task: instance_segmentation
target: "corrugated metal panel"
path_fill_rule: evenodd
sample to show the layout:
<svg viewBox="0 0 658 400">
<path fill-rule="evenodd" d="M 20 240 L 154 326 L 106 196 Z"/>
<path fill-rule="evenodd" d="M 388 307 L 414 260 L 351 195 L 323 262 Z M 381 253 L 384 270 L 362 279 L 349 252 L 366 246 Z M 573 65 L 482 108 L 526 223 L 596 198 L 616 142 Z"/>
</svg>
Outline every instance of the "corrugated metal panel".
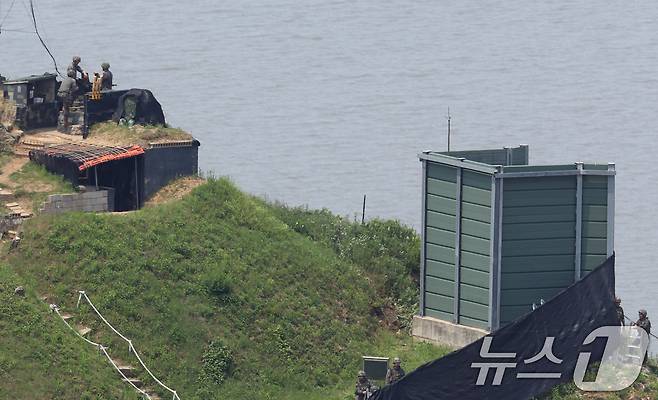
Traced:
<svg viewBox="0 0 658 400">
<path fill-rule="evenodd" d="M 513 148 L 479 150 L 461 151 L 443 152 L 440 154 L 448 155 L 452 157 L 461 158 L 482 163 L 493 165 L 525 165 L 528 163 L 529 155 L 529 149 L 527 145 L 521 145 L 521 146 Z"/>
<path fill-rule="evenodd" d="M 501 326 L 530 311 L 534 303 L 549 299 L 604 260 L 612 247 L 609 203 L 614 204 L 614 197 L 607 188 L 614 186 L 614 166 L 581 164 L 538 166 L 509 166 L 528 154 L 526 148 L 520 152 L 514 149 L 504 151 L 455 153 L 449 155 L 470 158 L 461 160 L 434 153 L 424 153 L 419 157 L 427 163 L 426 189 L 424 219 L 424 263 L 426 296 L 424 300 L 426 315 L 485 329 Z M 508 164 L 502 169 L 484 163 L 493 161 L 495 156 L 500 165 Z"/>
<path fill-rule="evenodd" d="M 425 276 L 424 280 L 425 298 L 425 314 L 439 318 L 452 320 L 454 305 L 455 270 L 454 263 L 455 254 L 456 200 L 457 185 L 456 180 L 457 168 L 428 162 L 426 169 L 426 212 L 425 216 L 426 222 L 424 234 L 425 258 Z"/>
<path fill-rule="evenodd" d="M 608 186 L 608 177 L 604 176 L 583 176 L 583 204 L 582 239 L 581 268 L 583 275 L 589 272 L 607 258 L 607 218 Z"/>
<path fill-rule="evenodd" d="M 460 270 L 460 301 L 459 315 L 461 324 L 487 329 L 489 325 L 489 294 L 490 279 L 489 272 L 491 261 L 490 255 L 491 251 L 490 237 L 491 227 L 491 205 L 492 199 L 491 190 L 492 180 L 491 175 L 464 170 L 462 180 L 462 205 L 461 214 L 462 220 Z"/>
<path fill-rule="evenodd" d="M 576 176 L 556 176 L 531 178 L 506 178 L 504 184 L 501 289 L 501 324 L 508 323 L 532 309 L 532 303 L 538 304 L 542 299 L 547 300 L 574 281 L 576 193 Z"/>
</svg>

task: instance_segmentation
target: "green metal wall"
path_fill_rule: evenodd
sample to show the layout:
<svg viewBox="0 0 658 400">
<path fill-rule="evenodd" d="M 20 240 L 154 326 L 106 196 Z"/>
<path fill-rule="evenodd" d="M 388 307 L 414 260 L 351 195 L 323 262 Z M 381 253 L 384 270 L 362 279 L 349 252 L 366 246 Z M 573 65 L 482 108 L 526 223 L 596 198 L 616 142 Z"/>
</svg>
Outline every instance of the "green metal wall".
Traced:
<svg viewBox="0 0 658 400">
<path fill-rule="evenodd" d="M 533 303 L 538 305 L 541 299 L 548 300 L 576 281 L 578 275 L 576 263 L 577 219 L 581 215 L 581 232 L 580 247 L 581 255 L 580 276 L 584 276 L 607 258 L 607 216 L 608 176 L 582 176 L 582 212 L 577 211 L 578 199 L 577 194 L 578 176 L 569 176 L 525 178 L 505 178 L 504 182 L 501 272 L 501 298 L 500 321 L 501 327 L 530 311 Z"/>
<path fill-rule="evenodd" d="M 456 151 L 442 152 L 442 154 L 457 158 L 463 158 L 468 160 L 491 165 L 527 165 L 529 160 L 529 149 L 527 145 L 520 145 L 522 146 L 511 148 L 479 150 Z"/>
<path fill-rule="evenodd" d="M 608 176 L 589 176 L 585 175 L 583 178 L 583 194 L 582 233 L 582 248 L 581 269 L 583 275 L 591 271 L 597 266 L 607 259 L 607 219 L 608 211 L 607 207 L 608 197 Z"/>
<path fill-rule="evenodd" d="M 507 178 L 503 180 L 502 246 L 501 269 L 501 301 L 500 320 L 501 326 L 530 311 L 532 303 L 539 304 L 541 299 L 547 300 L 575 281 L 574 263 L 575 253 L 576 203 L 576 176 L 563 177 Z"/>
<path fill-rule="evenodd" d="M 486 329 L 495 330 L 531 311 L 533 305 L 550 299 L 601 263 L 612 253 L 614 240 L 614 164 L 602 165 L 585 164 L 532 166 L 496 166 L 443 154 L 429 152 L 419 156 L 424 163 L 423 234 L 421 266 L 421 314 L 464 325 Z M 472 157 L 501 157 L 506 154 L 493 151 L 470 152 Z M 527 148 L 521 149 L 518 154 L 527 156 Z"/>
<path fill-rule="evenodd" d="M 491 175 L 463 170 L 462 175 L 461 214 L 461 224 L 459 293 L 460 297 L 458 323 L 485 329 L 489 329 L 489 291 L 490 279 L 489 274 L 491 263 L 491 246 L 490 242 L 491 230 L 491 206 L 492 198 L 491 193 L 492 179 Z"/>
<path fill-rule="evenodd" d="M 425 311 L 425 315 L 449 321 L 454 321 L 455 251 L 456 209 L 457 183 L 457 168 L 428 162 L 426 172 L 426 185 L 425 244 Z"/>
<path fill-rule="evenodd" d="M 429 162 L 427 166 L 426 187 L 425 244 L 425 297 L 424 302 L 426 315 L 475 327 L 488 328 L 489 285 L 491 218 L 491 189 L 492 179 L 489 175 Z M 459 276 L 455 270 L 457 260 L 456 247 L 459 246 Z M 456 293 L 456 281 L 459 280 L 459 293 Z M 455 305 L 455 295 L 459 296 L 459 304 Z M 460 231 L 458 241 L 456 233 Z M 455 319 L 455 312 L 460 316 Z"/>
</svg>

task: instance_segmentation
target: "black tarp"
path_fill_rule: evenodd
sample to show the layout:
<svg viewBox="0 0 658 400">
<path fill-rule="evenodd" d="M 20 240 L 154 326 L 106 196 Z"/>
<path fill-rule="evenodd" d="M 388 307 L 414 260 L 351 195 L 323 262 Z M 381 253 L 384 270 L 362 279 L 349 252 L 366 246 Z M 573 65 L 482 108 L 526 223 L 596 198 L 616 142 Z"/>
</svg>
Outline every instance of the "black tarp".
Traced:
<svg viewBox="0 0 658 400">
<path fill-rule="evenodd" d="M 515 358 L 483 358 L 480 353 L 485 337 L 442 358 L 421 366 L 396 383 L 383 388 L 373 396 L 371 400 L 494 400 L 521 400 L 528 399 L 545 392 L 557 384 L 572 380 L 576 362 L 581 351 L 593 351 L 592 360 L 600 359 L 602 344 L 598 339 L 593 346 L 582 346 L 584 339 L 593 331 L 602 326 L 611 326 L 617 323 L 614 301 L 614 255 L 581 280 L 565 290 L 542 306 L 492 334 L 490 353 L 516 353 Z M 496 369 L 489 370 L 485 385 L 476 385 L 480 369 L 472 367 L 472 363 L 515 363 L 517 367 L 506 369 L 501 385 L 492 385 Z M 557 365 L 545 357 L 534 363 L 525 364 L 523 360 L 528 360 L 542 351 L 547 337 L 554 337 L 553 354 L 563 362 Z M 517 373 L 561 373 L 560 379 L 522 379 L 517 377 Z"/>
<path fill-rule="evenodd" d="M 119 122 L 120 119 L 124 117 L 124 102 L 127 97 L 132 97 L 136 100 L 137 106 L 135 118 L 135 123 L 143 125 L 165 125 L 165 118 L 160 104 L 150 90 L 142 89 L 131 89 L 119 98 L 117 107 L 112 118 L 113 122 Z"/>
</svg>

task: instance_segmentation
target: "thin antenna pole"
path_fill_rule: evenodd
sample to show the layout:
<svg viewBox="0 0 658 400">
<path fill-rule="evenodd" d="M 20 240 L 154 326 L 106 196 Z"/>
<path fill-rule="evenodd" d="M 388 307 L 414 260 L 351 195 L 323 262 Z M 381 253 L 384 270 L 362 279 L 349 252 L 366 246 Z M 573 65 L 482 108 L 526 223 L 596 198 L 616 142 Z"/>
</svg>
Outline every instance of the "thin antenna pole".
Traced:
<svg viewBox="0 0 658 400">
<path fill-rule="evenodd" d="M 447 149 L 448 153 L 450 151 L 451 133 L 451 119 L 450 110 L 448 106 L 447 121 Z"/>
<path fill-rule="evenodd" d="M 364 194 L 363 200 L 362 215 L 362 219 L 361 223 L 364 224 L 365 220 L 366 201 L 366 195 Z"/>
</svg>

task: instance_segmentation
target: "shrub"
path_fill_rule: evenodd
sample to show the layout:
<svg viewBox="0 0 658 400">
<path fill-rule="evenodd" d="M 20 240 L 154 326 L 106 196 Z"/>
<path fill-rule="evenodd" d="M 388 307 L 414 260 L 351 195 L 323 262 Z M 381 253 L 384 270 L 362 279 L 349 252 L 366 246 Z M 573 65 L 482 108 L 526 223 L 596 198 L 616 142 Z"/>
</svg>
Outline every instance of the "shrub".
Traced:
<svg viewBox="0 0 658 400">
<path fill-rule="evenodd" d="M 230 277 L 223 272 L 214 270 L 207 273 L 203 278 L 203 285 L 209 295 L 221 300 L 228 298 L 232 292 L 232 287 L 233 283 Z"/>
<path fill-rule="evenodd" d="M 233 367 L 233 359 L 232 352 L 219 340 L 215 340 L 209 345 L 203 355 L 202 361 L 204 374 L 208 379 L 217 384 L 221 384 L 229 377 Z"/>
</svg>

